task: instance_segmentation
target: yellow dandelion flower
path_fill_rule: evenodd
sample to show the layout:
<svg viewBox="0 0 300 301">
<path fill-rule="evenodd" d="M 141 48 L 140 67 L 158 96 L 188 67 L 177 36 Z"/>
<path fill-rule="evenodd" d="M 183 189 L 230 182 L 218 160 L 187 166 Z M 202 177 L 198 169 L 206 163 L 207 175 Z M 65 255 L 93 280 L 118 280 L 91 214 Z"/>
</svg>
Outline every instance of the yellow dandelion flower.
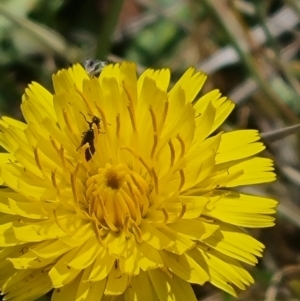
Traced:
<svg viewBox="0 0 300 301">
<path fill-rule="evenodd" d="M 146 301 L 161 300 L 197 300 L 190 285 L 208 282 L 233 295 L 254 281 L 243 264 L 255 265 L 264 247 L 240 227 L 268 227 L 273 225 L 276 202 L 270 198 L 248 195 L 231 191 L 231 187 L 269 182 L 275 179 L 272 161 L 255 155 L 265 149 L 256 130 L 245 130 L 214 133 L 227 117 L 234 107 L 232 102 L 215 90 L 197 99 L 197 95 L 207 77 L 193 68 L 188 69 L 177 83 L 169 90 L 170 70 L 164 69 L 155 71 L 148 69 L 137 79 L 135 63 L 124 62 L 105 66 L 99 77 L 92 77 L 78 64 L 53 76 L 54 94 L 49 92 L 37 83 L 33 83 L 25 90 L 21 108 L 27 124 L 4 116 L 0 122 L 0 143 L 9 152 L 0 154 L 0 182 L 5 187 L 0 190 L 1 234 L 0 289 L 6 300 L 18 301 L 33 300 L 53 289 L 52 301 L 73 300 L 101 301 L 106 300 Z"/>
</svg>

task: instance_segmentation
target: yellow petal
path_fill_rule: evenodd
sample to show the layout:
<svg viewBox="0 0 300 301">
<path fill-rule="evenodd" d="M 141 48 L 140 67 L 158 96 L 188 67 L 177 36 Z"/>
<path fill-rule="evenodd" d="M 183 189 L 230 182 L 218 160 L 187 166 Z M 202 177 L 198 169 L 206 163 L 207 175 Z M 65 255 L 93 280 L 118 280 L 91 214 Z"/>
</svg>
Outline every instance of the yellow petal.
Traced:
<svg viewBox="0 0 300 301">
<path fill-rule="evenodd" d="M 195 139 L 189 151 L 190 152 L 196 148 L 208 137 L 212 130 L 213 125 L 217 110 L 216 109 L 210 101 L 205 108 L 203 108 L 204 111 L 202 113 L 195 116 L 196 129 L 195 130 L 195 137 L 198 139 Z"/>
<path fill-rule="evenodd" d="M 98 255 L 101 247 L 96 237 L 94 236 L 93 236 L 81 246 L 81 247 L 75 258 L 71 261 L 70 261 L 68 265 L 73 268 L 77 269 L 81 269 L 81 270 L 86 268 L 92 264 Z"/>
<path fill-rule="evenodd" d="M 106 278 L 112 269 L 116 260 L 116 258 L 108 254 L 108 250 L 104 248 L 101 249 L 93 265 L 93 267 L 89 277 L 88 280 L 94 282 L 99 281 Z"/>
<path fill-rule="evenodd" d="M 230 226 L 226 224 L 221 224 L 220 229 L 211 236 L 203 240 L 204 243 L 220 252 L 221 253 L 251 265 L 255 265 L 258 261 L 256 257 L 261 257 L 264 246 L 259 242 L 238 228 L 234 226 Z M 240 244 L 235 244 L 237 240 Z"/>
<path fill-rule="evenodd" d="M 123 232 L 122 230 L 121 233 L 116 233 L 110 232 L 107 237 L 106 236 L 105 242 L 109 247 L 109 251 L 110 255 L 114 255 L 116 257 L 124 257 L 126 256 L 127 248 L 127 243 L 124 230 Z"/>
<path fill-rule="evenodd" d="M 174 243 L 173 245 L 167 247 L 166 250 L 170 251 L 173 253 L 178 254 L 182 254 L 193 247 L 196 243 L 195 242 L 184 235 L 178 232 L 174 231 L 169 227 L 165 226 L 163 228 L 163 225 L 160 229 L 161 233 L 163 233 L 171 239 Z"/>
<path fill-rule="evenodd" d="M 54 288 L 60 288 L 66 285 L 71 282 L 74 278 L 78 276 L 81 271 L 73 268 L 69 266 L 69 264 L 72 260 L 78 253 L 79 251 L 79 247 L 68 252 L 59 259 L 54 266 L 50 269 L 49 274 L 52 284 Z"/>
<path fill-rule="evenodd" d="M 264 197 L 247 195 L 234 192 L 221 191 L 214 197 L 209 197 L 210 201 L 209 205 L 207 207 L 206 214 L 212 217 L 238 226 L 256 228 L 264 227 L 268 227 L 274 225 L 274 217 L 270 215 L 275 214 L 275 209 L 278 203 L 278 202 L 272 199 Z"/>
<path fill-rule="evenodd" d="M 6 116 L 2 116 L 2 119 L 6 125 L 11 126 L 14 128 L 19 129 L 17 130 L 23 131 L 27 128 L 27 124 L 18 120 L 14 119 L 11 118 Z M 40 88 L 44 89 L 45 88 L 42 88 L 43 87 L 38 85 Z M 48 91 L 49 95 L 51 94 Z M 45 91 L 47 90 L 43 90 Z"/>
<path fill-rule="evenodd" d="M 55 259 L 56 258 L 46 259 L 42 259 L 37 257 L 34 253 L 30 251 L 16 258 L 7 258 L 13 265 L 15 269 L 36 269 L 43 268 L 47 266 L 52 263 Z"/>
<path fill-rule="evenodd" d="M 144 242 L 154 247 L 154 248 L 159 250 L 164 249 L 173 245 L 174 245 L 174 243 L 171 238 L 170 238 L 166 235 L 160 231 L 162 229 L 157 229 L 153 226 L 150 224 L 146 223 L 142 223 L 140 228 L 143 233 L 142 237 Z"/>
<path fill-rule="evenodd" d="M 12 154 L 21 146 L 26 148 L 27 147 L 27 143 L 26 138 L 24 134 L 24 130 L 19 127 L 14 126 L 7 123 L 3 120 L 0 120 L 0 143 L 2 147 Z"/>
<path fill-rule="evenodd" d="M 100 281 L 94 282 L 87 281 L 91 272 L 92 268 L 91 267 L 86 269 L 85 269 L 83 273 L 82 272 L 82 277 L 78 277 L 79 279 L 76 296 L 74 299 L 75 301 L 79 301 L 83 300 L 88 301 L 102 300 L 102 296 L 104 292 L 106 282 L 106 278 Z M 77 287 L 73 285 L 74 289 L 75 288 Z"/>
<path fill-rule="evenodd" d="M 51 298 L 51 301 L 71 300 L 75 300 L 77 292 L 77 289 L 73 289 L 76 288 L 80 285 L 81 277 L 77 277 L 74 281 L 62 287 L 56 289 L 54 288 Z"/>
<path fill-rule="evenodd" d="M 70 250 L 71 250 L 72 246 L 71 248 L 70 246 L 65 244 L 58 239 L 54 239 L 52 240 L 48 240 L 40 243 L 35 246 L 33 246 L 30 248 L 33 253 L 35 253 L 38 257 L 47 259 L 48 258 L 57 258 L 61 255 Z"/>
<path fill-rule="evenodd" d="M 213 127 L 212 126 L 211 133 L 215 131 L 226 119 L 232 111 L 235 105 L 234 104 L 231 100 L 227 99 L 227 97 L 222 97 L 213 102 L 212 100 L 212 103 L 215 107 L 217 109 Z"/>
<path fill-rule="evenodd" d="M 244 173 L 240 177 L 228 181 L 223 187 L 231 187 L 262 183 L 271 182 L 276 180 L 276 176 L 274 172 L 273 161 L 267 158 L 263 158 L 255 157 L 256 158 L 249 159 L 235 165 L 229 168 L 228 171 L 229 174 L 233 174 L 240 170 Z"/>
<path fill-rule="evenodd" d="M 36 270 L 30 271 L 23 272 L 25 271 L 18 272 L 23 276 L 22 278 L 18 277 L 19 275 L 15 274 L 2 288 L 2 292 L 7 300 L 16 300 L 20 301 L 25 300 L 34 300 L 42 296 L 48 292 L 51 288 L 51 283 L 47 275 L 41 270 Z"/>
<path fill-rule="evenodd" d="M 23 203 L 20 200 L 16 201 L 12 199 L 8 199 L 9 205 L 9 207 L 14 214 L 33 219 L 46 219 L 48 218 L 48 214 L 47 209 L 36 203 L 33 203 L 28 201 L 24 199 Z"/>
<path fill-rule="evenodd" d="M 82 84 L 85 79 L 89 79 L 89 78 L 88 74 L 84 71 L 83 67 L 78 64 L 67 70 L 63 70 L 52 76 L 52 78 L 55 94 L 58 95 L 65 92 L 66 91 L 74 90 L 75 87 L 79 89 L 80 91 L 82 88 Z"/>
<path fill-rule="evenodd" d="M 218 90 L 214 90 L 210 92 L 209 92 L 203 96 L 195 103 L 194 107 L 196 112 L 196 116 L 203 114 L 203 112 L 207 106 L 209 102 L 217 109 L 216 111 L 216 115 L 214 120 L 214 124 L 212 128 L 210 133 L 214 132 L 224 121 L 228 116 L 230 114 L 234 107 L 234 103 L 226 98 L 227 97 L 221 97 L 220 98 L 221 94 Z"/>
<path fill-rule="evenodd" d="M 191 287 L 187 282 L 182 280 L 176 276 L 172 277 L 172 278 L 161 270 L 157 269 L 148 271 L 153 286 L 155 290 L 159 300 L 172 301 L 176 300 L 177 301 L 187 301 L 185 300 L 193 301 L 197 300 Z"/>
<path fill-rule="evenodd" d="M 130 286 L 125 292 L 125 301 L 141 301 L 139 300 L 148 301 L 159 301 L 159 300 L 151 284 L 151 282 L 147 273 L 142 272 L 137 276 L 132 278 L 130 282 Z"/>
<path fill-rule="evenodd" d="M 46 220 L 48 221 L 43 221 L 31 224 L 24 226 L 21 222 L 19 223 L 14 223 L 13 228 L 14 233 L 17 239 L 24 242 L 37 242 L 49 239 L 51 239 L 65 236 L 66 234 L 59 228 L 57 224 L 56 224 L 51 220 Z"/>
<path fill-rule="evenodd" d="M 113 295 L 111 296 L 121 295 L 125 291 L 129 284 L 129 276 L 125 274 L 121 274 L 120 270 L 118 268 L 114 267 L 113 267 L 109 275 L 108 276 L 107 282 L 104 293 L 106 295 Z"/>
<path fill-rule="evenodd" d="M 164 205 L 170 216 L 170 221 L 172 218 L 172 212 L 176 212 L 176 218 L 178 218 L 178 212 L 181 212 L 184 205 L 184 219 L 194 219 L 199 217 L 203 211 L 205 207 L 209 200 L 205 197 L 191 196 L 186 196 L 184 195 L 179 197 L 178 201 L 180 202 L 178 203 L 172 202 L 168 202 L 164 203 Z"/>
<path fill-rule="evenodd" d="M 196 184 L 200 183 L 212 173 L 212 171 L 214 168 L 216 151 L 220 143 L 221 135 L 216 135 L 216 136 L 209 138 L 196 149 L 191 154 L 192 157 L 187 157 L 187 162 L 185 170 L 184 168 L 185 176 L 185 184 L 182 189 L 184 191 L 194 187 Z M 205 186 L 205 184 L 203 185 L 200 186 Z M 198 155 L 201 154 L 201 156 Z"/>
<path fill-rule="evenodd" d="M 23 241 L 18 239 L 15 235 L 15 233 L 13 229 L 13 222 L 3 223 L 3 221 L 0 225 L 0 234 L 1 232 L 0 239 L 0 246 L 3 247 L 13 246 L 18 245 L 23 243 Z"/>
<path fill-rule="evenodd" d="M 121 273 L 126 274 L 132 276 L 138 275 L 140 272 L 140 268 L 139 263 L 137 258 L 138 254 L 137 245 L 135 239 L 131 235 L 127 240 L 127 256 L 124 258 L 120 258 L 119 261 L 119 266 Z"/>
<path fill-rule="evenodd" d="M 258 134 L 258 131 L 252 130 L 242 130 L 240 131 L 235 131 L 222 134 L 221 139 L 216 158 L 216 163 L 218 164 L 230 161 L 237 160 L 249 157 L 257 153 L 262 151 L 265 147 L 262 142 L 255 142 L 261 138 Z"/>
<path fill-rule="evenodd" d="M 53 98 L 52 94 L 39 84 L 33 81 L 25 91 L 25 93 L 22 98 L 22 102 L 21 109 L 27 123 L 33 123 L 37 126 L 39 125 L 39 121 L 45 117 L 51 119 L 54 123 L 56 119 L 53 104 Z M 34 107 L 35 112 L 34 116 L 28 114 L 27 106 Z M 13 126 L 18 126 L 15 122 Z M 18 127 L 20 128 L 20 123 Z"/>
<path fill-rule="evenodd" d="M 192 67 L 188 69 L 176 83 L 169 93 L 169 94 L 170 101 L 173 101 L 173 97 L 177 90 L 183 90 L 185 93 L 186 98 L 186 102 L 193 102 L 195 98 L 201 89 L 205 82 L 207 77 L 206 74 L 202 73 L 201 71 L 197 71 Z"/>
<path fill-rule="evenodd" d="M 191 239 L 196 240 L 202 240 L 212 235 L 219 228 L 219 224 L 210 224 L 205 222 L 200 219 L 197 219 L 191 220 L 182 219 L 178 221 L 168 225 L 169 228 L 177 232 L 185 235 Z"/>
<path fill-rule="evenodd" d="M 138 96 L 140 97 L 142 89 L 143 89 L 144 81 L 147 77 L 157 83 L 159 89 L 166 92 L 169 85 L 170 77 L 170 70 L 168 69 L 162 69 L 154 71 L 153 69 L 147 69 L 141 74 L 138 80 Z"/>
<path fill-rule="evenodd" d="M 211 283 L 219 288 L 220 288 L 234 296 L 236 296 L 235 286 L 241 289 L 245 289 L 247 284 L 248 285 L 254 282 L 252 277 L 240 263 L 236 260 L 216 251 L 212 249 L 208 251 L 199 249 L 200 253 L 202 253 L 207 265 L 209 275 L 211 276 Z"/>
<path fill-rule="evenodd" d="M 68 67 L 68 72 L 72 80 L 79 89 L 81 89 L 81 86 L 84 81 L 88 79 L 89 79 L 89 77 L 87 73 L 81 64 L 76 64 L 69 68 Z"/>
<path fill-rule="evenodd" d="M 159 268 L 163 267 L 164 264 L 159 252 L 159 251 L 150 245 L 143 242 L 144 243 L 139 244 L 138 247 L 138 253 L 139 257 L 138 261 L 140 268 L 144 271 L 146 271 L 150 269 Z"/>
<path fill-rule="evenodd" d="M 209 276 L 205 269 L 198 264 L 193 258 L 189 256 L 184 254 L 182 255 L 178 255 L 170 253 L 171 252 L 160 251 L 160 254 L 164 261 L 166 267 L 181 279 L 191 283 L 202 285 L 209 280 Z"/>
<path fill-rule="evenodd" d="M 137 102 L 137 79 L 136 68 L 136 64 L 131 62 L 125 62 L 120 65 L 120 72 L 118 80 L 119 84 L 125 89 L 127 95 L 130 99 L 130 103 L 131 101 L 134 107 L 135 106 Z"/>
</svg>

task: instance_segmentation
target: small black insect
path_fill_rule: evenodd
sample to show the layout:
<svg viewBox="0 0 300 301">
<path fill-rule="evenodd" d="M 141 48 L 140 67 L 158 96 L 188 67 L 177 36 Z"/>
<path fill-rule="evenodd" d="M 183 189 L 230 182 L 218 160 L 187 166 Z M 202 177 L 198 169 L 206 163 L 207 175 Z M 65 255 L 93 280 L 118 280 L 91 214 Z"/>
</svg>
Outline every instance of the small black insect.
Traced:
<svg viewBox="0 0 300 301">
<path fill-rule="evenodd" d="M 99 117 L 95 116 L 93 116 L 92 121 L 88 121 L 85 116 L 82 112 L 80 112 L 83 116 L 85 120 L 88 124 L 89 125 L 89 129 L 86 131 L 82 133 L 82 140 L 80 145 L 77 150 L 83 146 L 87 143 L 89 143 L 89 147 L 85 150 L 85 155 L 86 161 L 89 161 L 92 157 L 95 152 L 94 139 L 95 138 L 94 135 L 93 124 L 95 124 L 100 131 L 100 124 L 101 120 Z"/>
</svg>

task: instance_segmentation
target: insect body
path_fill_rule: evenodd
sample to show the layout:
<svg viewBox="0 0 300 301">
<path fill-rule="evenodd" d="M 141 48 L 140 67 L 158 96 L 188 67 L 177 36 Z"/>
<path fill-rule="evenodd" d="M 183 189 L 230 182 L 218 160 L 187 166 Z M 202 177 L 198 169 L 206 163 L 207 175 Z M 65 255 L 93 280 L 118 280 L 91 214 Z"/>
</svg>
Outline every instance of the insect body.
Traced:
<svg viewBox="0 0 300 301">
<path fill-rule="evenodd" d="M 89 125 L 89 129 L 85 132 L 83 132 L 82 136 L 82 140 L 80 145 L 77 150 L 83 146 L 87 143 L 89 144 L 89 146 L 85 151 L 85 155 L 86 161 L 89 161 L 92 157 L 95 152 L 94 140 L 95 136 L 93 128 L 93 124 L 95 124 L 100 131 L 100 124 L 101 120 L 99 117 L 95 116 L 93 116 L 92 121 L 88 121 L 83 113 L 80 112 L 83 116 L 85 120 L 88 124 Z"/>
<path fill-rule="evenodd" d="M 87 59 L 84 63 L 85 70 L 86 70 L 90 77 L 99 76 L 103 68 L 108 65 L 108 62 L 98 60 L 94 59 Z"/>
</svg>

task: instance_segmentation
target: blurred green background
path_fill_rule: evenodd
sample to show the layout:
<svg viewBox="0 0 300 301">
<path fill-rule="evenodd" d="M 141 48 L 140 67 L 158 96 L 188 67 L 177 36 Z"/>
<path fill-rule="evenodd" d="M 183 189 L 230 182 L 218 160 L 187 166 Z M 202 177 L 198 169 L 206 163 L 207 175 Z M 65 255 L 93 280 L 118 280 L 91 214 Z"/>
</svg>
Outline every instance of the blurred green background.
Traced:
<svg viewBox="0 0 300 301">
<path fill-rule="evenodd" d="M 296 129 L 280 130 L 286 127 L 299 124 L 300 112 L 300 0 L 274 0 L 123 0 L 65 0 L 0 0 L 0 114 L 22 119 L 20 108 L 21 96 L 30 81 L 37 81 L 52 91 L 50 74 L 75 62 L 83 62 L 86 58 L 109 59 L 114 61 L 135 60 L 141 70 L 146 67 L 171 67 L 174 82 L 187 67 L 194 66 L 210 75 L 203 92 L 216 88 L 230 97 L 237 105 L 226 126 L 226 130 L 252 128 L 260 130 L 267 147 L 265 155 L 275 159 L 278 181 L 269 185 L 260 185 L 242 190 L 256 194 L 272 196 L 280 201 L 277 224 L 274 228 L 251 231 L 253 235 L 264 242 L 266 250 L 257 267 L 250 269 L 257 282 L 239 296 L 239 300 L 300 300 L 300 166 L 299 135 Z M 197 298 L 207 301 L 233 300 L 233 298 L 207 284 L 202 287 L 195 287 Z M 49 296 L 45 296 L 42 300 L 49 300 Z M 285 138 L 287 132 L 293 134 Z"/>
</svg>

